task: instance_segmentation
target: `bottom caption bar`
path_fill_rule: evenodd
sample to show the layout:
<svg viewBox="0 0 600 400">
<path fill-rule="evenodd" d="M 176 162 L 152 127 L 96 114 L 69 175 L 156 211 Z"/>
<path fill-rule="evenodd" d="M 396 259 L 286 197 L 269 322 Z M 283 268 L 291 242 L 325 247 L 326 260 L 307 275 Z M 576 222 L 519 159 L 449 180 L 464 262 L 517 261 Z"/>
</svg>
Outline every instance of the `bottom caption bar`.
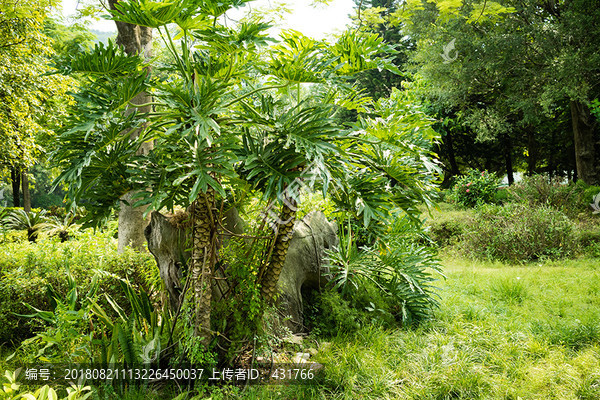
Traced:
<svg viewBox="0 0 600 400">
<path fill-rule="evenodd" d="M 166 382 L 188 383 L 241 384 L 279 384 L 310 383 L 320 378 L 324 368 L 322 364 L 313 363 L 303 364 L 260 364 L 250 367 L 206 368 L 187 365 L 161 367 L 149 365 L 137 365 L 133 366 L 121 365 L 111 365 L 105 366 L 85 364 L 39 364 L 23 366 L 20 374 L 22 383 L 43 385 L 51 383 L 64 384 L 82 382 L 86 384 L 115 383 L 140 384 Z"/>
</svg>

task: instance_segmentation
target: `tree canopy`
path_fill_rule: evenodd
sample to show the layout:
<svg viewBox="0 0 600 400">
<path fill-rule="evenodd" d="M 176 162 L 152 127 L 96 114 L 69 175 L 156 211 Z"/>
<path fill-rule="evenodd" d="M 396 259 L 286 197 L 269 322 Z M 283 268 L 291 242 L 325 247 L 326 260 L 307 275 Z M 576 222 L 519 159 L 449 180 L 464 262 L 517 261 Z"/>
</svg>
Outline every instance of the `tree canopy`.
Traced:
<svg viewBox="0 0 600 400">
<path fill-rule="evenodd" d="M 42 151 L 35 139 L 50 134 L 54 126 L 60 125 L 60 119 L 64 112 L 64 106 L 69 101 L 66 93 L 69 88 L 70 79 L 62 76 L 45 74 L 50 71 L 48 64 L 48 57 L 52 50 L 52 40 L 44 33 L 44 24 L 48 10 L 54 3 L 50 1 L 40 0 L 5 2 L 0 5 L 0 99 L 0 139 L 4 145 L 0 148 L 0 164 L 4 167 L 30 167 Z"/>
<path fill-rule="evenodd" d="M 453 120 L 460 120 L 463 129 L 472 131 L 480 142 L 498 143 L 507 158 L 506 171 L 509 175 L 513 167 L 512 157 L 528 162 L 527 169 L 530 173 L 544 171 L 552 173 L 562 169 L 574 169 L 563 161 L 569 158 L 564 151 L 574 151 L 577 171 L 580 178 L 589 183 L 597 182 L 597 147 L 598 129 L 589 117 L 590 102 L 599 96 L 598 54 L 596 49 L 600 34 L 597 23 L 599 10 L 590 2 L 577 0 L 560 2 L 516 1 L 486 2 L 443 0 L 432 2 L 410 1 L 393 14 L 418 45 L 413 57 L 419 72 L 431 85 L 427 93 L 430 99 L 440 105 L 445 105 Z M 565 128 L 571 130 L 574 148 L 555 145 L 563 141 Z M 517 148 L 524 149 L 525 157 L 520 157 Z M 572 124 L 572 129 L 562 122 L 566 120 Z"/>
</svg>

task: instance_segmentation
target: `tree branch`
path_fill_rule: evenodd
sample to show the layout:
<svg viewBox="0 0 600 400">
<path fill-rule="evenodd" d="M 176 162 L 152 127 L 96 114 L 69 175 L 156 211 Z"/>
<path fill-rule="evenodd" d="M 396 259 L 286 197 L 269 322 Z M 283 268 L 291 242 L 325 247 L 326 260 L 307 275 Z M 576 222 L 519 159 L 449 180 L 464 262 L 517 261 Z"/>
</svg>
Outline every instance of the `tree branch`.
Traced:
<svg viewBox="0 0 600 400">
<path fill-rule="evenodd" d="M 359 24 L 357 27 L 356 31 L 358 32 L 358 31 L 362 26 L 363 20 L 362 22 L 361 11 L 363 3 L 363 0 L 361 0 L 358 6 L 357 16 L 358 22 L 359 20 Z"/>
<path fill-rule="evenodd" d="M 0 48 L 4 48 L 18 45 L 24 42 L 26 40 L 24 39 L 20 40 L 22 41 L 7 44 L 0 46 Z"/>
</svg>

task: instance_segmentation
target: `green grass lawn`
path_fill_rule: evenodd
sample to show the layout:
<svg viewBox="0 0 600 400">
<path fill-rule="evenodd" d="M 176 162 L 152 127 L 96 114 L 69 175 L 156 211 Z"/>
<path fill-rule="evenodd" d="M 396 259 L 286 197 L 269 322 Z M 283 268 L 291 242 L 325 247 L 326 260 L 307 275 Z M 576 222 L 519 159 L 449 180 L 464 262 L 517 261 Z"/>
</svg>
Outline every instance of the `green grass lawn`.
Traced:
<svg viewBox="0 0 600 400">
<path fill-rule="evenodd" d="M 292 387 L 250 388 L 243 397 L 261 399 L 266 398 L 402 399 L 600 399 L 600 259 L 570 260 L 514 266 L 497 263 L 485 263 L 447 257 L 443 262 L 448 280 L 440 281 L 441 305 L 434 319 L 415 330 L 390 330 L 367 328 L 350 337 L 340 336 L 326 343 L 312 343 L 322 349 L 315 358 L 326 367 L 325 381 L 318 387 Z"/>
</svg>

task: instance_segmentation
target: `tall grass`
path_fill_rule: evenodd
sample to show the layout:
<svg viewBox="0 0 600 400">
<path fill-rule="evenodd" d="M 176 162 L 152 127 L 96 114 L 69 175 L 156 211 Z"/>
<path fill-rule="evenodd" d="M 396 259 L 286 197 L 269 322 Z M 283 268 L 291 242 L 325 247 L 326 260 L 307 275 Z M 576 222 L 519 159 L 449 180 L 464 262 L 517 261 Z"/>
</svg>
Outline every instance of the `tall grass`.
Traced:
<svg viewBox="0 0 600 400">
<path fill-rule="evenodd" d="M 596 260 L 582 260 L 516 265 L 446 258 L 443 262 L 449 279 L 439 284 L 443 287 L 441 305 L 434 319 L 415 330 L 386 330 L 382 328 L 365 328 L 351 336 L 340 335 L 325 345 L 317 340 L 309 345 L 321 348 L 317 360 L 325 365 L 326 378 L 318 392 L 311 388 L 312 398 L 355 399 L 599 399 L 600 389 L 600 262 Z M 293 399 L 295 395 L 279 389 L 254 388 L 262 393 L 278 390 L 282 397 Z"/>
<path fill-rule="evenodd" d="M 443 261 L 448 279 L 441 283 L 441 305 L 434 318 L 417 329 L 391 330 L 380 327 L 366 327 L 351 335 L 341 334 L 325 342 L 318 338 L 305 339 L 304 346 L 320 349 L 314 360 L 324 365 L 325 375 L 322 381 L 300 386 L 254 386 L 243 389 L 222 390 L 211 398 L 226 399 L 411 399 L 419 400 L 474 399 L 496 400 L 505 399 L 571 399 L 598 400 L 600 396 L 600 262 L 596 260 L 575 260 L 518 265 L 476 261 L 446 257 Z"/>
</svg>

